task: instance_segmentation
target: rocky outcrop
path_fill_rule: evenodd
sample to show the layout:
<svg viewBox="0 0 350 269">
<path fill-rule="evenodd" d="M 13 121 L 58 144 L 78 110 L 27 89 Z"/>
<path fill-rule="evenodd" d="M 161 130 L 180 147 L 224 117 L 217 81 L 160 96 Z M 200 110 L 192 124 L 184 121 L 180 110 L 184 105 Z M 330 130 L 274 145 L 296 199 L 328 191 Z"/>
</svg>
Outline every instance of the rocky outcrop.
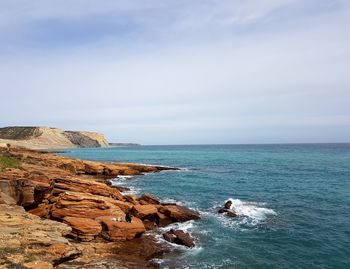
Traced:
<svg viewBox="0 0 350 269">
<path fill-rule="evenodd" d="M 22 207 L 15 205 L 7 205 L 3 199 L 0 205 L 0 268 L 51 268 L 55 264 L 75 258 L 80 255 L 80 251 L 67 240 L 64 236 L 70 233 L 72 229 L 68 225 L 54 221 L 40 218 L 25 211 Z"/>
<path fill-rule="evenodd" d="M 143 240 L 145 231 L 162 227 L 177 221 L 186 221 L 200 218 L 198 213 L 185 207 L 174 204 L 161 204 L 160 199 L 149 194 L 145 194 L 140 197 L 133 195 L 126 195 L 108 184 L 110 178 L 125 174 L 138 175 L 148 172 L 157 172 L 175 168 L 122 163 L 106 163 L 80 160 L 51 155 L 44 151 L 37 151 L 20 148 L 7 148 L 0 148 L 0 156 L 16 160 L 18 167 L 4 167 L 0 174 L 0 266 L 26 268 L 51 268 L 55 266 L 65 268 L 64 264 L 69 260 L 76 259 L 88 267 L 97 261 L 106 262 L 110 266 L 109 256 L 117 256 L 122 259 L 119 254 L 103 247 L 100 243 L 108 244 L 112 242 L 121 248 L 117 250 L 124 255 L 136 254 L 121 247 L 128 245 L 140 250 L 136 268 L 145 268 L 144 264 L 140 266 L 140 257 L 153 257 L 159 250 L 151 251 L 155 243 L 149 238 L 147 242 Z M 144 248 L 137 247 L 135 241 L 144 244 Z M 86 261 L 90 257 L 94 257 L 91 263 Z M 181 232 L 178 236 L 184 242 Z M 12 248 L 6 247 L 8 242 Z M 149 252 L 153 254 L 144 255 Z"/>
<path fill-rule="evenodd" d="M 163 238 L 167 241 L 180 245 L 182 245 L 191 248 L 195 246 L 194 240 L 192 238 L 189 233 L 187 233 L 182 230 L 177 230 L 171 229 L 171 230 L 163 234 Z"/>
<path fill-rule="evenodd" d="M 5 144 L 10 144 L 14 146 L 19 146 L 29 148 L 62 148 L 85 147 L 106 147 L 110 146 L 103 134 L 93 132 L 79 131 L 66 131 L 57 128 L 39 127 L 25 127 L 18 126 L 14 127 L 10 127 L 0 128 L 0 143 Z"/>
</svg>

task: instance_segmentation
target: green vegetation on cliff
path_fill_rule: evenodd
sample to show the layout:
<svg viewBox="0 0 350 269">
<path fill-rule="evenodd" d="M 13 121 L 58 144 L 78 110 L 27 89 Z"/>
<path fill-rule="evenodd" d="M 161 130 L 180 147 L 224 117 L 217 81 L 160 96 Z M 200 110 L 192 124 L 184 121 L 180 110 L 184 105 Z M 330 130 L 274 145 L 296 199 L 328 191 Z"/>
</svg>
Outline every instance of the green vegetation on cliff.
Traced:
<svg viewBox="0 0 350 269">
<path fill-rule="evenodd" d="M 10 157 L 0 156 L 0 171 L 1 171 L 6 168 L 19 168 L 20 166 L 20 162 L 16 159 L 12 157 Z"/>
</svg>

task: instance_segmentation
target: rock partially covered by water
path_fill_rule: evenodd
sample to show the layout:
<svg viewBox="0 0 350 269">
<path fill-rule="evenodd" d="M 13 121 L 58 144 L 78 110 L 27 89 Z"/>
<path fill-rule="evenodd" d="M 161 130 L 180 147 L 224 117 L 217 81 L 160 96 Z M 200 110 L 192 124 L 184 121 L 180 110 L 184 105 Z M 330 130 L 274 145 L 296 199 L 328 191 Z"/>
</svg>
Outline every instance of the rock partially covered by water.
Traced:
<svg viewBox="0 0 350 269">
<path fill-rule="evenodd" d="M 224 207 L 219 210 L 218 213 L 228 215 L 226 216 L 231 217 L 233 218 L 237 216 L 236 211 L 235 213 L 232 209 L 231 211 L 232 202 L 233 201 L 229 200 L 225 203 Z"/>
<path fill-rule="evenodd" d="M 182 230 L 177 230 L 171 229 L 171 230 L 163 234 L 164 239 L 172 243 L 185 246 L 191 248 L 195 246 L 194 240 L 193 239 L 190 235 L 190 234 L 185 232 Z"/>
</svg>

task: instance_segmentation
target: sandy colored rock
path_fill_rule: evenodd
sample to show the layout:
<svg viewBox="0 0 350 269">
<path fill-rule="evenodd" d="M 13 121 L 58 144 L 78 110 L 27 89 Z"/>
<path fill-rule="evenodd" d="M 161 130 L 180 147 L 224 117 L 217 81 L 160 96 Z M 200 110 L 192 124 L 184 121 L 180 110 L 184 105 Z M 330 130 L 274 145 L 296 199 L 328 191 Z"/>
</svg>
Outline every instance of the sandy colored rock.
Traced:
<svg viewBox="0 0 350 269">
<path fill-rule="evenodd" d="M 65 217 L 64 219 L 64 223 L 68 224 L 72 229 L 70 235 L 82 241 L 89 241 L 93 240 L 96 236 L 100 234 L 102 230 L 101 224 L 98 222 L 92 219 L 85 218 L 69 217 Z"/>
<path fill-rule="evenodd" d="M 54 268 L 52 264 L 47 262 L 39 261 L 33 261 L 31 262 L 25 263 L 24 266 L 29 269 L 52 269 Z"/>
<path fill-rule="evenodd" d="M 23 127 L 20 126 L 16 127 L 10 127 L 0 128 L 0 144 L 3 145 L 8 143 L 14 146 L 20 147 L 33 148 L 63 148 L 86 147 L 108 147 L 109 145 L 103 134 L 93 132 L 79 131 L 65 131 L 59 128 L 37 127 Z"/>
<path fill-rule="evenodd" d="M 133 217 L 131 223 L 126 222 L 124 217 L 122 223 L 115 220 L 115 216 L 103 216 L 96 219 L 101 222 L 102 226 L 102 236 L 106 239 L 112 241 L 117 241 L 130 240 L 140 236 L 146 231 L 145 227 L 143 223 L 139 218 Z"/>
<path fill-rule="evenodd" d="M 0 264 L 4 264 L 6 268 L 12 268 L 13 264 L 17 264 L 20 268 L 26 264 L 30 263 L 29 266 L 39 261 L 38 265 L 42 266 L 50 264 L 54 264 L 62 260 L 68 260 L 72 257 L 78 256 L 81 253 L 73 246 L 69 242 L 64 236 L 70 233 L 71 229 L 68 225 L 50 220 L 45 220 L 24 211 L 22 207 L 14 205 L 0 204 L 0 251 L 4 254 L 0 256 Z M 64 251 L 58 254 L 50 251 L 50 247 L 58 244 L 64 246 Z"/>
<path fill-rule="evenodd" d="M 156 207 L 153 205 L 135 205 L 131 210 L 131 214 L 138 218 L 143 219 L 148 217 L 149 216 L 154 215 L 158 212 Z"/>
<path fill-rule="evenodd" d="M 163 205 L 158 207 L 158 211 L 174 220 L 174 221 L 183 222 L 191 220 L 195 220 L 200 219 L 200 217 L 199 213 L 183 206 L 175 205 Z"/>
<path fill-rule="evenodd" d="M 141 202 L 145 202 L 147 204 L 160 204 L 160 202 L 159 198 L 158 198 L 147 193 L 145 195 L 144 193 L 140 199 L 139 199 L 141 204 Z"/>
<path fill-rule="evenodd" d="M 123 266 L 129 268 L 146 268 L 147 260 L 164 251 L 164 246 L 155 249 L 156 242 L 152 241 L 147 235 L 143 235 L 146 229 L 152 229 L 175 221 L 176 211 L 160 205 L 157 198 L 147 194 L 140 198 L 134 195 L 123 195 L 118 189 L 106 184 L 110 179 L 122 174 L 129 174 L 138 175 L 148 172 L 156 172 L 174 168 L 123 163 L 107 163 L 86 161 L 51 155 L 53 153 L 44 150 L 38 151 L 12 147 L 8 148 L 0 148 L 0 156 L 4 156 L 17 159 L 21 166 L 17 168 L 6 168 L 0 171 L 0 251 L 6 255 L 0 255 L 0 265 L 14 265 L 20 268 L 32 266 L 53 266 L 57 268 L 66 268 L 65 264 L 77 266 L 72 268 L 110 268 Z M 135 210 L 135 215 L 144 218 L 133 217 L 131 223 L 125 222 L 125 213 L 135 206 L 141 206 Z M 123 222 L 117 222 L 118 217 L 122 218 Z M 24 208 L 14 204 L 23 205 L 28 212 Z M 161 207 L 164 213 L 158 212 Z M 37 216 L 43 217 L 49 219 L 41 219 Z"/>
<path fill-rule="evenodd" d="M 124 200 L 123 196 L 118 190 L 107 185 L 106 184 L 85 179 L 77 178 L 58 178 L 54 180 L 54 187 L 57 193 L 60 189 L 62 192 L 69 191 L 86 193 L 114 198 L 120 200 Z"/>
<path fill-rule="evenodd" d="M 52 205 L 46 204 L 40 204 L 38 207 L 30 210 L 28 210 L 28 212 L 37 216 L 45 218 L 48 217 L 51 210 Z"/>
<path fill-rule="evenodd" d="M 158 226 L 160 227 L 164 227 L 174 222 L 174 220 L 168 216 L 159 212 L 157 213 L 158 219 Z"/>
<path fill-rule="evenodd" d="M 57 219 L 63 220 L 67 216 L 71 217 L 86 218 L 95 219 L 99 217 L 108 215 L 113 216 L 125 216 L 124 212 L 115 204 L 113 199 L 108 197 L 93 195 L 85 193 L 73 192 L 67 192 L 60 194 L 53 206 L 51 212 L 51 216 Z"/>
</svg>

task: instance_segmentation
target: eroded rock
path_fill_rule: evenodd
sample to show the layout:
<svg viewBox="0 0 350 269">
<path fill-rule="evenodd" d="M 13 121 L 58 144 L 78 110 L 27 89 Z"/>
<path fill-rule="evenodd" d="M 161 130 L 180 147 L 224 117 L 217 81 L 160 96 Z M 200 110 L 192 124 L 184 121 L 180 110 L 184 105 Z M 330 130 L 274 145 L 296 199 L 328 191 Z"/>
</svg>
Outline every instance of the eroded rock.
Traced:
<svg viewBox="0 0 350 269">
<path fill-rule="evenodd" d="M 200 217 L 199 213 L 186 207 L 178 205 L 163 205 L 158 207 L 158 211 L 163 214 L 174 220 L 174 221 L 183 222 L 191 220 L 195 220 L 200 219 Z"/>
<path fill-rule="evenodd" d="M 133 217 L 130 223 L 125 221 L 125 218 L 122 218 L 122 222 L 120 222 L 113 216 L 103 216 L 96 219 L 102 224 L 102 236 L 106 239 L 112 241 L 121 241 L 130 240 L 140 236 L 146 231 L 145 227 L 143 223 L 139 218 Z"/>
<path fill-rule="evenodd" d="M 195 246 L 194 240 L 193 239 L 190 235 L 190 234 L 185 232 L 182 230 L 177 230 L 171 229 L 171 230 L 163 234 L 163 238 L 169 242 L 181 245 L 191 248 Z"/>
<path fill-rule="evenodd" d="M 102 230 L 102 226 L 101 225 L 98 221 L 91 219 L 87 218 L 69 217 L 65 217 L 64 219 L 64 223 L 68 224 L 72 229 L 70 235 L 77 239 L 81 240 L 82 241 L 89 241 L 93 240 L 96 236 L 100 234 Z"/>
</svg>

